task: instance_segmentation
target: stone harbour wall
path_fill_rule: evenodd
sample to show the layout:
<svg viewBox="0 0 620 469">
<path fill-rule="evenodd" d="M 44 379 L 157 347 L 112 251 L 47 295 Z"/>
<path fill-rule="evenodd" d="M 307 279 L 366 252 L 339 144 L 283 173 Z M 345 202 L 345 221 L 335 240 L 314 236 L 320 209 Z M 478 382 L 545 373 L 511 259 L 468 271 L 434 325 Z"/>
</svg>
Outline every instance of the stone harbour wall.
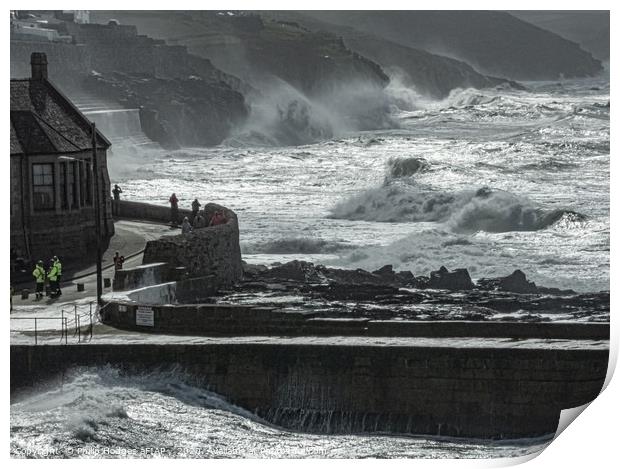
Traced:
<svg viewBox="0 0 620 469">
<path fill-rule="evenodd" d="M 560 410 L 582 405 L 594 399 L 600 391 L 606 375 L 609 351 L 595 348 L 577 350 L 559 349 L 492 348 L 293 344 L 229 342 L 205 344 L 103 344 L 47 346 L 11 346 L 11 392 L 17 399 L 21 390 L 33 385 L 60 384 L 65 370 L 75 366 L 117 366 L 124 372 L 133 374 L 171 367 L 187 372 L 189 383 L 223 395 L 232 403 L 247 409 L 275 424 L 296 430 L 329 433 L 383 432 L 500 439 L 531 437 L 556 432 Z"/>
<path fill-rule="evenodd" d="M 514 340 L 530 339 L 573 340 L 609 340 L 609 323 L 535 323 L 517 322 L 373 320 L 366 318 L 331 318 L 319 317 L 319 313 L 300 310 L 294 311 L 263 306 L 235 304 L 201 304 L 217 291 L 218 285 L 215 277 L 206 277 L 176 282 L 172 282 L 127 292 L 126 298 L 113 297 L 101 310 L 101 316 L 104 323 L 119 329 L 156 333 L 168 333 L 210 336 L 261 335 L 284 336 L 336 336 L 381 337 L 472 338 L 504 338 Z M 136 320 L 137 311 L 142 310 L 146 304 L 152 316 L 152 323 L 147 327 L 141 326 Z"/>
<path fill-rule="evenodd" d="M 143 259 L 144 263 L 166 262 L 173 267 L 185 267 L 188 277 L 201 277 L 213 275 L 221 286 L 233 284 L 242 277 L 243 273 L 241 254 L 239 243 L 239 228 L 236 214 L 232 211 L 216 204 L 208 204 L 203 208 L 208 220 L 218 210 L 222 210 L 227 220 L 226 224 L 194 230 L 190 233 L 173 236 L 165 236 L 147 243 Z"/>
<path fill-rule="evenodd" d="M 164 223 L 171 223 L 171 210 L 169 206 L 165 206 L 125 200 L 121 200 L 117 201 L 112 201 L 114 208 L 114 212 L 117 217 L 121 218 L 150 221 Z M 189 217 L 191 214 L 191 210 L 179 208 L 178 212 L 179 222 L 186 216 Z"/>
</svg>

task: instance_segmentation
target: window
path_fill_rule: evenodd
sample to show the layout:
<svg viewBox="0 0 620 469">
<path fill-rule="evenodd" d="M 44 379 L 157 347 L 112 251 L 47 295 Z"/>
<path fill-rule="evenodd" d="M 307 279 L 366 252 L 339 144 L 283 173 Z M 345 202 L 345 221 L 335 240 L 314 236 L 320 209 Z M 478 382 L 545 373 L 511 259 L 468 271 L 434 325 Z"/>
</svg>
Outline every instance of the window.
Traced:
<svg viewBox="0 0 620 469">
<path fill-rule="evenodd" d="M 54 210 L 55 206 L 54 168 L 52 163 L 48 163 L 44 164 L 33 164 L 32 167 L 33 191 L 33 202 L 34 210 Z"/>
<path fill-rule="evenodd" d="M 59 167 L 59 183 L 61 191 L 61 209 L 66 210 L 69 208 L 68 203 L 68 198 L 66 180 L 66 163 L 61 163 Z"/>
<path fill-rule="evenodd" d="M 80 206 L 78 205 L 79 195 L 79 180 L 80 182 L 79 174 L 76 170 L 78 167 L 78 161 L 73 162 L 64 162 L 60 164 L 59 171 L 59 180 L 61 192 L 61 207 L 63 210 L 72 209 L 76 209 Z"/>
<path fill-rule="evenodd" d="M 76 187 L 77 173 L 75 170 L 76 166 L 76 162 L 69 162 L 66 166 L 67 170 L 66 177 L 67 185 L 67 194 L 71 209 L 75 209 L 78 207 L 77 202 L 77 192 Z"/>
<path fill-rule="evenodd" d="M 84 161 L 80 160 L 78 164 L 79 172 L 78 170 L 80 184 L 79 182 L 79 198 L 80 206 L 84 206 L 85 204 L 85 176 L 84 172 L 85 170 L 85 166 Z"/>
<path fill-rule="evenodd" d="M 86 164 L 86 205 L 92 206 L 93 202 L 93 187 L 92 172 L 93 170 L 91 161 L 87 161 Z"/>
</svg>

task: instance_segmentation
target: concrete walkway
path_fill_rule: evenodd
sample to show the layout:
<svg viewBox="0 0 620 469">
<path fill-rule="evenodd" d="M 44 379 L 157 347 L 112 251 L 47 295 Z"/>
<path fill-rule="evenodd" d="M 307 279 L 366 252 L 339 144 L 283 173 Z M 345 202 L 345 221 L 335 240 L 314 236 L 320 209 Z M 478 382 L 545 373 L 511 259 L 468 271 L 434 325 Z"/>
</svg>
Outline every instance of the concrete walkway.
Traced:
<svg viewBox="0 0 620 469">
<path fill-rule="evenodd" d="M 134 221 L 119 220 L 115 222 L 115 234 L 112 238 L 108 248 L 102 255 L 103 263 L 103 277 L 108 278 L 112 281 L 114 274 L 113 257 L 117 251 L 126 258 L 124 267 L 134 267 L 142 263 L 142 254 L 147 241 L 157 239 L 163 235 L 178 234 L 179 230 L 167 225 Z M 66 280 L 61 283 L 62 294 L 59 298 L 53 299 L 45 297 L 37 302 L 34 295 L 35 285 L 34 281 L 26 287 L 32 292 L 27 300 L 21 300 L 21 289 L 16 289 L 13 299 L 14 312 L 21 310 L 20 306 L 49 306 L 53 309 L 52 305 L 59 305 L 84 300 L 88 298 L 94 301 L 96 294 L 96 264 L 95 253 L 93 253 L 92 262 L 77 269 L 64 268 Z M 77 283 L 83 283 L 85 288 L 83 292 L 77 292 Z M 104 293 L 110 292 L 112 287 L 104 288 Z"/>
</svg>

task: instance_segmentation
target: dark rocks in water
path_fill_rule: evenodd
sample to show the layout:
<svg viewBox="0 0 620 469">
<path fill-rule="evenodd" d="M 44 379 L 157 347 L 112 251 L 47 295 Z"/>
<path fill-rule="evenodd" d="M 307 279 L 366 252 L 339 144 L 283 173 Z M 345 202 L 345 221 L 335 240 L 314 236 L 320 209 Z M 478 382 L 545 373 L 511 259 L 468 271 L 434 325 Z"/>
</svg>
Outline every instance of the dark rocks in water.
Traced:
<svg viewBox="0 0 620 469">
<path fill-rule="evenodd" d="M 396 179 L 398 178 L 409 177 L 419 172 L 427 167 L 427 163 L 423 159 L 411 157 L 413 158 L 390 158 L 387 163 L 388 169 L 388 177 Z"/>
<path fill-rule="evenodd" d="M 401 283 L 400 279 L 394 270 L 392 265 L 386 265 L 371 273 L 377 276 L 383 280 L 388 284 L 400 285 Z"/>
<path fill-rule="evenodd" d="M 268 267 L 264 265 L 258 264 L 251 264 L 243 263 L 243 266 L 244 276 L 249 277 L 247 276 L 251 277 L 266 271 L 268 270 Z"/>
<path fill-rule="evenodd" d="M 263 277 L 286 280 L 292 280 L 300 282 L 317 282 L 321 280 L 313 263 L 302 261 L 294 260 L 284 264 L 278 265 L 260 273 Z"/>
<path fill-rule="evenodd" d="M 538 293 L 554 295 L 575 295 L 576 293 L 574 290 L 570 289 L 563 289 L 548 287 L 537 287 Z"/>
<path fill-rule="evenodd" d="M 411 286 L 413 287 L 417 285 L 417 281 L 416 278 L 411 271 L 401 271 L 396 274 L 397 278 L 403 286 Z"/>
<path fill-rule="evenodd" d="M 527 280 L 526 276 L 522 271 L 517 269 L 511 274 L 505 277 L 489 278 L 478 279 L 476 287 L 482 290 L 493 291 L 493 290 L 517 293 L 526 294 L 538 294 L 561 295 L 572 295 L 577 293 L 570 289 L 564 289 L 544 287 L 539 287 L 533 282 Z"/>
<path fill-rule="evenodd" d="M 498 290 L 519 293 L 537 293 L 538 289 L 535 283 L 527 280 L 526 275 L 520 270 L 515 270 L 512 274 L 501 279 L 498 284 Z"/>
<path fill-rule="evenodd" d="M 434 289 L 457 290 L 470 290 L 474 288 L 474 285 L 468 272 L 467 269 L 456 269 L 451 272 L 443 266 L 439 270 L 431 272 L 428 284 L 428 288 Z"/>
<path fill-rule="evenodd" d="M 344 301 L 374 301 L 379 298 L 386 296 L 392 296 L 398 294 L 398 288 L 384 285 L 368 284 L 347 284 L 334 283 L 327 285 L 315 286 L 312 291 L 313 295 L 322 297 L 329 300 Z"/>
<path fill-rule="evenodd" d="M 526 276 L 520 269 L 505 277 L 479 279 L 476 284 L 473 283 L 467 269 L 461 268 L 450 271 L 444 266 L 426 276 L 416 276 L 410 271 L 395 272 L 392 265 L 386 265 L 372 272 L 361 269 L 354 270 L 331 268 L 309 262 L 295 260 L 283 264 L 277 263 L 268 268 L 262 265 L 244 264 L 244 274 L 247 284 L 263 285 L 263 289 L 269 289 L 265 285 L 271 282 L 285 282 L 292 288 L 301 287 L 307 284 L 330 286 L 326 292 L 335 297 L 347 298 L 350 292 L 365 288 L 369 286 L 384 287 L 390 289 L 407 288 L 458 291 L 470 291 L 472 301 L 479 301 L 473 297 L 487 291 L 491 291 L 520 294 L 530 294 L 560 296 L 577 295 L 573 290 L 543 287 L 539 287 L 533 282 L 527 280 Z M 512 310 L 520 301 L 511 298 L 495 298 L 492 308 L 500 310 Z M 377 291 L 374 294 L 380 295 L 384 294 Z M 360 298 L 367 295 L 356 295 Z"/>
</svg>

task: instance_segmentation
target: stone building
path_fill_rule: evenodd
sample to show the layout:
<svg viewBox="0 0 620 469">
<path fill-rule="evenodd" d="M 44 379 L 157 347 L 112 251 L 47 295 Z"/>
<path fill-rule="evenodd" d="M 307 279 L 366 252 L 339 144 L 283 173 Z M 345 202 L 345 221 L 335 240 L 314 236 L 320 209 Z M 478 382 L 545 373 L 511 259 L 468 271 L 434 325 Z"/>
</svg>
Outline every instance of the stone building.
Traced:
<svg viewBox="0 0 620 469">
<path fill-rule="evenodd" d="M 94 178 L 98 178 L 100 195 L 100 238 L 105 248 L 114 231 L 111 210 L 110 187 L 106 156 L 110 143 L 101 133 L 96 132 L 96 169 L 93 162 L 94 156 L 91 122 L 47 79 L 47 59 L 45 53 L 35 52 L 31 56 L 31 78 L 11 80 L 10 103 L 10 232 L 12 272 L 21 263 L 30 263 L 56 255 L 66 259 L 93 258 L 97 241 Z"/>
</svg>

